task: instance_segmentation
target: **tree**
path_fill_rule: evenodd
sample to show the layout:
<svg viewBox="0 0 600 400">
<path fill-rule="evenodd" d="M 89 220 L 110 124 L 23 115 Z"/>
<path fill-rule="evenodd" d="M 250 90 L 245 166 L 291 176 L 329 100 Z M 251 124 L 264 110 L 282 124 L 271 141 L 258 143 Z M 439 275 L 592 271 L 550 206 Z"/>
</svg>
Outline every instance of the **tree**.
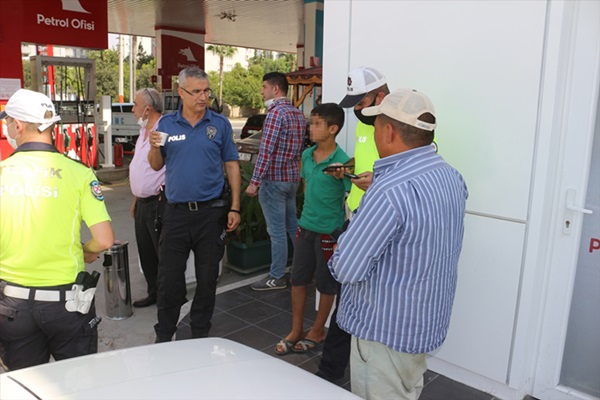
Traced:
<svg viewBox="0 0 600 400">
<path fill-rule="evenodd" d="M 32 83 L 30 65 L 30 61 L 28 60 L 22 60 L 23 69 L 24 87 L 25 88 L 30 89 L 34 89 L 31 87 Z"/>
<path fill-rule="evenodd" d="M 259 108 L 263 106 L 263 102 L 261 94 L 262 78 L 264 74 L 263 68 L 257 65 L 251 66 L 249 70 L 245 69 L 237 62 L 232 70 L 224 75 L 224 102 L 233 105 L 244 107 Z"/>
<path fill-rule="evenodd" d="M 277 57 L 279 59 L 285 61 L 286 68 L 290 68 L 285 72 L 290 72 L 296 70 L 296 61 L 297 57 L 295 53 L 279 53 Z"/>
<path fill-rule="evenodd" d="M 138 45 L 137 58 L 137 65 L 138 69 L 140 69 L 145 65 L 150 63 L 155 60 L 154 56 L 150 55 L 149 55 L 145 52 L 141 42 L 140 41 Z"/>
<path fill-rule="evenodd" d="M 152 76 L 156 75 L 155 59 L 153 58 L 138 68 L 137 73 L 136 82 L 137 88 L 156 88 L 156 85 L 152 81 Z"/>
<path fill-rule="evenodd" d="M 289 63 L 288 56 L 279 56 L 275 59 L 273 59 L 272 52 L 268 51 L 257 51 L 255 56 L 249 60 L 249 66 L 256 65 L 261 66 L 265 74 L 272 72 L 279 72 L 286 73 L 291 72 L 293 67 L 293 63 Z"/>
<path fill-rule="evenodd" d="M 118 52 L 114 50 L 101 50 L 99 51 L 88 51 L 87 53 L 88 57 L 96 61 L 96 72 L 97 94 L 98 96 L 107 95 L 114 99 L 118 98 Z"/>
<path fill-rule="evenodd" d="M 223 75 L 224 59 L 233 57 L 233 55 L 237 52 L 236 48 L 228 46 L 210 45 L 206 48 L 214 54 L 219 56 L 219 100 L 222 104 L 223 100 Z"/>
</svg>

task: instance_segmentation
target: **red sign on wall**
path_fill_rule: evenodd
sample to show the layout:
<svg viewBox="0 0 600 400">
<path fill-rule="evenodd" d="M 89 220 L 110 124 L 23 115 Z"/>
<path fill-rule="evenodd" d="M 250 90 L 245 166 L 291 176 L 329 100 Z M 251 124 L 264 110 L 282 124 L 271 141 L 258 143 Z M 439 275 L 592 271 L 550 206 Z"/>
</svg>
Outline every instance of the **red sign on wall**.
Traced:
<svg viewBox="0 0 600 400">
<path fill-rule="evenodd" d="M 27 0 L 22 12 L 22 41 L 27 42 L 91 48 L 100 48 L 104 49 L 108 47 L 108 23 L 107 0 Z"/>
<path fill-rule="evenodd" d="M 161 36 L 162 60 L 162 76 L 169 76 L 178 75 L 181 70 L 187 67 L 194 65 L 204 69 L 204 50 L 203 46 L 188 40 L 167 34 L 163 33 Z"/>
</svg>

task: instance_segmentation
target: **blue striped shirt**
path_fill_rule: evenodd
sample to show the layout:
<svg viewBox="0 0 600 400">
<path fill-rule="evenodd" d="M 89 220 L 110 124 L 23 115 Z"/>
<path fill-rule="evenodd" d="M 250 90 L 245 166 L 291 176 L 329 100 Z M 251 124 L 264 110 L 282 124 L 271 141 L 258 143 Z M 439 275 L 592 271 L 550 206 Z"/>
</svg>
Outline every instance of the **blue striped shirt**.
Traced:
<svg viewBox="0 0 600 400">
<path fill-rule="evenodd" d="M 457 266 L 463 239 L 465 205 L 468 194 L 463 177 L 429 146 L 424 146 L 381 159 L 375 162 L 373 183 L 363 198 L 357 213 L 346 232 L 340 237 L 338 247 L 329 263 L 333 276 L 343 285 L 337 321 L 341 328 L 358 338 L 382 343 L 396 351 L 415 354 L 432 351 L 442 344 L 447 334 L 457 280 Z"/>
</svg>

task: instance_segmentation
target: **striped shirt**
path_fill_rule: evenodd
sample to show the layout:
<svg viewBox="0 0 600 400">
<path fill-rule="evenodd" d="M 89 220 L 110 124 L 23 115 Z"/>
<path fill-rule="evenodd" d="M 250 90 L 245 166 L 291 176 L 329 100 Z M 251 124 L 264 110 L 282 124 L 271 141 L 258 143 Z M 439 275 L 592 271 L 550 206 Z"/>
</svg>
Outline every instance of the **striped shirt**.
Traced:
<svg viewBox="0 0 600 400">
<path fill-rule="evenodd" d="M 306 120 L 302 112 L 293 106 L 286 97 L 275 101 L 269 110 L 263 126 L 263 133 L 259 153 L 252 178 L 250 183 L 255 186 L 259 186 L 262 180 L 293 182 L 299 181 L 299 171 L 306 127 Z"/>
<path fill-rule="evenodd" d="M 465 205 L 468 192 L 462 176 L 442 159 L 429 145 L 377 160 L 374 166 L 374 179 L 347 231 L 340 238 L 338 248 L 328 263 L 333 275 L 343 286 L 337 320 L 341 328 L 359 338 L 382 343 L 396 351 L 415 354 L 432 351 L 442 345 L 447 333 L 457 280 L 457 266 L 463 239 Z"/>
</svg>

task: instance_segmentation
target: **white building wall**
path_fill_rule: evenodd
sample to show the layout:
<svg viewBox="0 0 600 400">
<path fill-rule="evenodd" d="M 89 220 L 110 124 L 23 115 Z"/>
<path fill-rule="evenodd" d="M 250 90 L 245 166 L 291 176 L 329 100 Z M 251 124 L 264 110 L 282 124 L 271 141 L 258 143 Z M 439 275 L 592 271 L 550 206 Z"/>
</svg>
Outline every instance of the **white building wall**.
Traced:
<svg viewBox="0 0 600 400">
<path fill-rule="evenodd" d="M 237 47 L 237 51 L 232 58 L 224 58 L 224 72 L 228 72 L 232 70 L 236 63 L 240 63 L 244 68 L 248 68 L 248 60 L 255 55 L 255 50 L 241 47 Z M 219 72 L 219 57 L 208 50 L 205 50 L 205 71 L 209 72 L 214 71 Z M 207 48 L 210 44 L 206 43 Z"/>
<path fill-rule="evenodd" d="M 562 23 L 561 2 L 529 1 L 450 1 L 327 0 L 325 4 L 324 69 L 323 102 L 339 102 L 345 94 L 347 71 L 358 66 L 374 67 L 386 75 L 390 89 L 410 87 L 426 93 L 435 105 L 437 117 L 436 139 L 442 156 L 463 174 L 469 187 L 464 245 L 459 266 L 459 280 L 450 330 L 446 342 L 428 361 L 431 369 L 504 398 L 521 398 L 526 393 L 531 393 L 537 348 L 541 307 L 543 300 L 539 291 L 545 266 L 538 256 L 543 254 L 544 225 L 541 216 L 548 216 L 554 199 L 539 198 L 538 192 L 549 192 L 549 170 L 559 167 L 552 155 L 537 153 L 563 133 L 559 127 L 543 125 L 553 114 L 540 114 L 543 98 L 559 84 L 543 79 L 558 79 L 547 72 L 566 73 L 557 66 L 558 58 L 548 59 L 548 50 L 557 51 L 562 59 L 569 56 L 569 43 L 560 37 L 569 35 L 569 26 Z M 354 131 L 356 120 L 352 112 L 348 112 L 345 127 L 337 139 L 350 155 L 354 152 Z M 559 87 L 555 94 L 562 97 L 564 87 Z M 533 170 L 536 164 L 550 169 Z"/>
</svg>

